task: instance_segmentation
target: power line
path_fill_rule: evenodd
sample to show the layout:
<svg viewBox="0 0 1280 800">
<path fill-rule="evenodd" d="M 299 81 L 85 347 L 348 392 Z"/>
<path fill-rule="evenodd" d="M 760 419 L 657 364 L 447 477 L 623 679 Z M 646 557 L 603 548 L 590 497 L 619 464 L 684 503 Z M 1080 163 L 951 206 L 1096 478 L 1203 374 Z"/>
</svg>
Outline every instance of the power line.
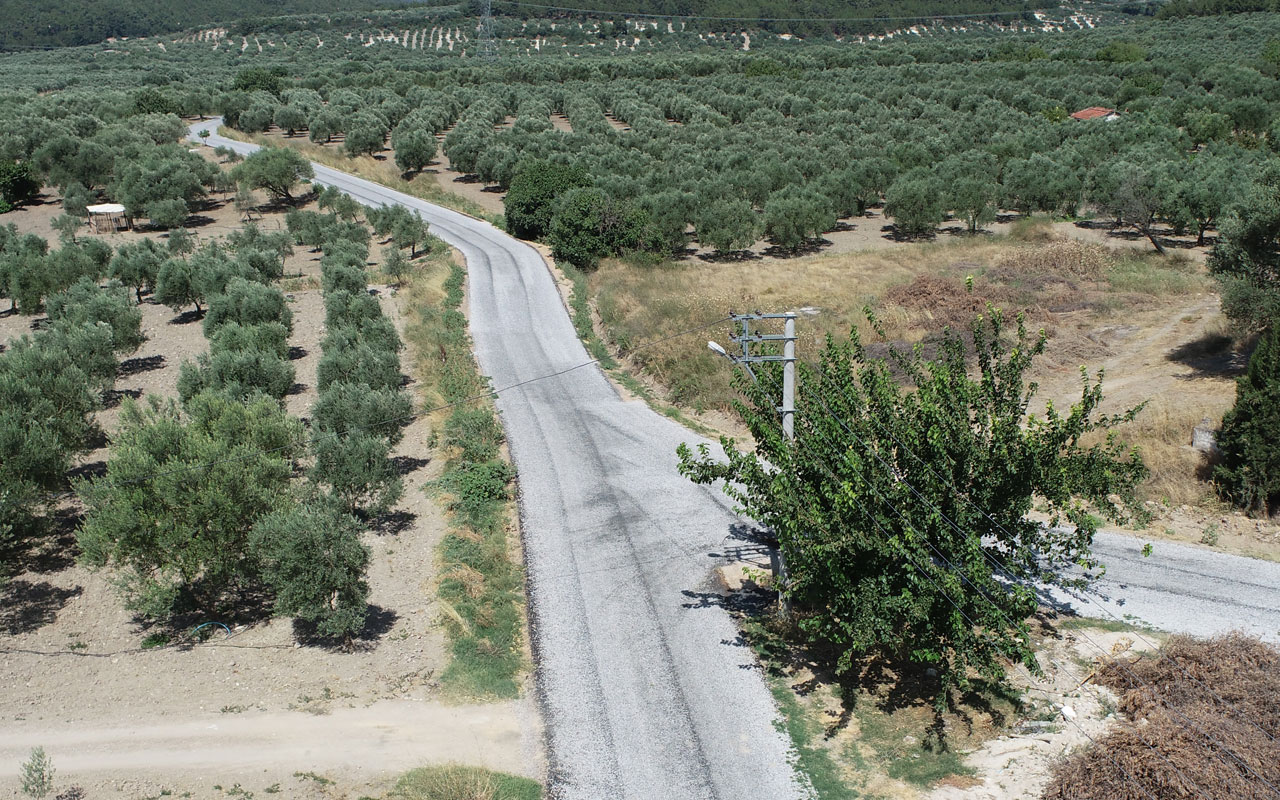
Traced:
<svg viewBox="0 0 1280 800">
<path fill-rule="evenodd" d="M 595 358 L 551 373 L 520 381 L 495 389 L 479 392 L 459 400 L 425 409 L 405 415 L 325 433 L 321 433 L 274 448 L 257 450 L 252 453 L 208 462 L 189 464 L 148 474 L 119 484 L 125 486 L 145 483 L 161 477 L 233 463 L 244 462 L 264 455 L 283 452 L 331 437 L 336 438 L 355 432 L 377 429 L 391 425 L 397 425 L 439 412 L 463 406 L 488 398 L 494 398 L 510 391 L 536 383 L 556 378 L 599 363 L 600 359 Z M 627 352 L 634 353 L 729 322 L 729 317 L 724 317 L 636 346 Z M 69 491 L 50 495 L 49 500 L 67 499 L 77 495 Z"/>
<path fill-rule="evenodd" d="M 1014 11 L 941 15 L 850 17 L 758 17 L 704 16 L 693 14 L 660 14 L 614 10 L 603 10 L 529 3 L 522 0 L 494 0 L 502 4 L 531 8 L 603 16 L 690 20 L 722 22 L 776 22 L 799 23 L 808 22 L 819 23 L 901 21 L 950 19 L 970 19 L 996 17 L 1025 17 L 1028 11 Z"/>
</svg>

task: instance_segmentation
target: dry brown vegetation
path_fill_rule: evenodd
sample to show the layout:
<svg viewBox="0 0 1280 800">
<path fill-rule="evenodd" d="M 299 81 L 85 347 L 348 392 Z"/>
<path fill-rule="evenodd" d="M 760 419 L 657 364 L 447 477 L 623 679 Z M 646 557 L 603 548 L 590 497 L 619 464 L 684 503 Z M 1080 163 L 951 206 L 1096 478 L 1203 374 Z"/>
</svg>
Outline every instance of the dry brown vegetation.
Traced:
<svg viewBox="0 0 1280 800">
<path fill-rule="evenodd" d="M 1208 797 L 1247 800 L 1275 795 L 1268 785 L 1280 786 L 1280 708 L 1274 700 L 1280 693 L 1280 650 L 1259 641 L 1235 634 L 1205 640 L 1180 636 L 1169 639 L 1161 650 L 1162 657 L 1146 654 L 1131 660 L 1123 657 L 1102 666 L 1096 679 L 1120 694 L 1119 708 L 1126 719 L 1095 746 L 1059 764 L 1044 797 L 1050 800 Z"/>
<path fill-rule="evenodd" d="M 1010 239 L 984 239 L 959 243 L 927 244 L 908 249 L 823 255 L 767 266 L 750 261 L 708 262 L 689 260 L 647 268 L 618 261 L 606 262 L 592 278 L 593 295 L 608 339 L 624 355 L 635 346 L 723 316 L 727 310 L 814 308 L 814 315 L 801 321 L 800 357 L 812 357 L 827 334 L 843 336 L 853 327 L 869 333 L 861 308 L 872 307 L 890 341 L 907 344 L 929 340 L 947 326 L 964 327 L 990 303 L 1010 311 L 1026 312 L 1030 326 L 1045 328 L 1052 338 L 1049 363 L 1041 364 L 1042 371 L 1061 363 L 1076 365 L 1106 355 L 1106 348 L 1089 335 L 1109 319 L 1139 311 L 1185 304 L 1187 297 L 1209 290 L 1209 281 L 1191 259 L 1167 258 L 1072 240 L 1019 244 Z M 688 337 L 649 348 L 635 356 L 635 362 L 671 389 L 673 399 L 698 409 L 727 408 L 735 395 L 728 386 L 728 366 L 706 352 L 700 337 Z"/>
</svg>

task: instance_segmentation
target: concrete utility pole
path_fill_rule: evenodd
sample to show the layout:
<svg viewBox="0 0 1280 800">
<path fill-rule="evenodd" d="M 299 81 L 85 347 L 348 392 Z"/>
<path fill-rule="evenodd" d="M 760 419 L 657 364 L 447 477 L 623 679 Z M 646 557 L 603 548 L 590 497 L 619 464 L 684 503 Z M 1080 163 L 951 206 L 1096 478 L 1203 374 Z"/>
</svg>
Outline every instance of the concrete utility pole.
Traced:
<svg viewBox="0 0 1280 800">
<path fill-rule="evenodd" d="M 779 410 L 784 437 L 794 442 L 795 390 L 795 347 L 797 314 L 793 312 L 737 314 L 730 312 L 730 319 L 741 326 L 741 335 L 731 336 L 732 341 L 739 343 L 743 349 L 741 357 L 730 355 L 724 348 L 714 342 L 708 342 L 709 348 L 745 368 L 754 381 L 759 381 L 751 367 L 752 363 L 783 362 L 783 397 Z M 782 335 L 752 334 L 749 327 L 753 321 L 772 320 L 784 320 L 784 331 Z M 752 354 L 750 345 L 781 341 L 783 348 L 783 355 L 769 354 Z M 787 585 L 788 573 L 784 553 L 779 545 L 777 578 L 782 586 Z M 779 587 L 779 616 L 785 620 L 791 617 L 791 601 Z"/>
</svg>

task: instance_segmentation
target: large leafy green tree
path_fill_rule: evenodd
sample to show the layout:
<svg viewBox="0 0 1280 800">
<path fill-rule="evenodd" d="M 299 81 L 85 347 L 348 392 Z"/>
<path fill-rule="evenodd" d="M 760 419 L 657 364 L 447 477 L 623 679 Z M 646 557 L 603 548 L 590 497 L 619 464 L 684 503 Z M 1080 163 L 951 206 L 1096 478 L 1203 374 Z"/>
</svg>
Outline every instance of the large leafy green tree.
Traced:
<svg viewBox="0 0 1280 800">
<path fill-rule="evenodd" d="M 137 302 L 141 302 L 143 290 L 154 291 L 160 269 L 166 258 L 164 253 L 150 238 L 136 242 L 128 242 L 121 245 L 116 251 L 109 264 L 109 272 L 113 278 L 134 289 Z"/>
<path fill-rule="evenodd" d="M 626 202 L 615 198 L 596 188 L 577 188 L 569 191 L 559 200 L 546 237 L 555 259 L 565 261 L 581 269 L 593 269 L 601 258 L 637 248 L 642 244 L 646 223 L 643 212 Z"/>
<path fill-rule="evenodd" d="M 263 323 L 280 323 L 288 331 L 292 331 L 292 314 L 284 294 L 277 287 L 265 285 L 239 277 L 233 277 L 227 284 L 225 290 L 214 295 L 210 301 L 208 312 L 203 323 L 206 336 L 212 336 L 222 325 L 232 322 L 247 325 Z"/>
<path fill-rule="evenodd" d="M 117 168 L 109 191 L 124 207 L 131 218 L 151 218 L 153 211 L 159 211 L 158 216 L 168 216 L 163 222 L 170 223 L 177 214 L 177 202 L 183 203 L 181 214 L 184 218 L 188 208 L 205 195 L 207 187 L 212 184 L 217 167 L 200 157 L 178 148 L 168 149 L 152 148 L 147 154 L 136 160 L 129 160 Z"/>
<path fill-rule="evenodd" d="M 126 403 L 105 476 L 80 485 L 88 513 L 77 537 L 86 563 L 95 568 L 114 567 L 129 608 L 159 620 L 186 610 L 216 611 L 237 591 L 254 585 L 257 567 L 250 545 L 250 532 L 258 520 L 287 501 L 292 473 L 291 461 L 302 438 L 301 425 L 268 399 L 245 405 L 224 395 L 204 394 L 187 402 L 185 419 L 174 402 Z"/>
<path fill-rule="evenodd" d="M 0 213 L 6 212 L 31 200 L 38 193 L 39 184 L 32 176 L 28 165 L 24 163 L 8 162 L 0 162 Z"/>
<path fill-rule="evenodd" d="M 428 166 L 437 154 L 437 142 L 431 131 L 418 128 L 405 129 L 403 124 L 392 131 L 391 144 L 395 152 L 395 162 L 404 173 L 416 173 Z"/>
<path fill-rule="evenodd" d="M 553 215 L 559 198 L 572 189 L 590 185 L 588 176 L 581 168 L 560 163 L 533 161 L 519 165 L 504 199 L 504 208 L 508 228 L 514 235 L 528 239 L 540 239 L 549 232 Z"/>
<path fill-rule="evenodd" d="M 1130 417 L 1100 418 L 1101 383 L 1085 380 L 1082 398 L 1064 415 L 1051 406 L 1043 417 L 1027 416 L 1036 385 L 1025 382 L 1034 358 L 1045 351 L 1046 336 L 1030 337 L 1019 320 L 1012 344 L 1001 313 L 995 311 L 975 322 L 970 339 L 947 330 L 935 358 L 927 361 L 917 352 L 894 352 L 889 359 L 869 357 L 856 331 L 847 342 L 829 340 L 816 365 L 798 364 L 798 402 L 794 442 L 784 436 L 776 409 L 781 380 L 781 367 L 758 370 L 759 384 L 737 377 L 749 401 L 738 405 L 756 440 L 756 452 L 741 452 L 731 439 L 722 439 L 727 461 L 704 447 L 697 453 L 681 445 L 680 469 L 697 483 L 723 483 L 745 513 L 774 530 L 791 573 L 782 590 L 798 605 L 800 629 L 811 638 L 839 647 L 841 670 L 863 655 L 877 654 L 935 666 L 943 689 L 965 686 L 973 673 L 999 679 L 1010 659 L 1038 672 L 1026 619 L 1037 608 L 1037 594 L 1026 584 L 1070 565 L 1096 565 L 1089 548 L 1098 523 L 1089 510 L 1123 520 L 1145 471 L 1140 457 L 1109 436 L 1091 447 L 1080 440 Z M 1050 507 L 1050 525 L 1027 518 L 1034 500 Z"/>
<path fill-rule="evenodd" d="M 1166 253 L 1164 247 L 1156 233 L 1155 224 L 1177 200 L 1177 187 L 1172 176 L 1176 167 L 1167 163 L 1158 163 L 1147 166 L 1125 161 L 1112 166 L 1116 174 L 1116 183 L 1111 191 L 1100 197 L 1096 198 L 1102 207 L 1113 214 L 1120 223 L 1134 228 L 1149 240 L 1155 249 L 1162 254 Z"/>
</svg>

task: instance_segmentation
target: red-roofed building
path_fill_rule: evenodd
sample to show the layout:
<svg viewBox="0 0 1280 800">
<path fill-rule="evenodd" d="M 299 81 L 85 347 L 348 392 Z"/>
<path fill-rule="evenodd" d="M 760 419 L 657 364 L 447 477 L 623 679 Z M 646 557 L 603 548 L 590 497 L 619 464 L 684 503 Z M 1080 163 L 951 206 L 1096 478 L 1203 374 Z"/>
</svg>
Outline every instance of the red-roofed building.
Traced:
<svg viewBox="0 0 1280 800">
<path fill-rule="evenodd" d="M 1071 114 L 1071 118 L 1078 120 L 1102 119 L 1111 121 L 1119 118 L 1119 113 L 1114 109 L 1102 107 L 1090 107 Z"/>
</svg>

